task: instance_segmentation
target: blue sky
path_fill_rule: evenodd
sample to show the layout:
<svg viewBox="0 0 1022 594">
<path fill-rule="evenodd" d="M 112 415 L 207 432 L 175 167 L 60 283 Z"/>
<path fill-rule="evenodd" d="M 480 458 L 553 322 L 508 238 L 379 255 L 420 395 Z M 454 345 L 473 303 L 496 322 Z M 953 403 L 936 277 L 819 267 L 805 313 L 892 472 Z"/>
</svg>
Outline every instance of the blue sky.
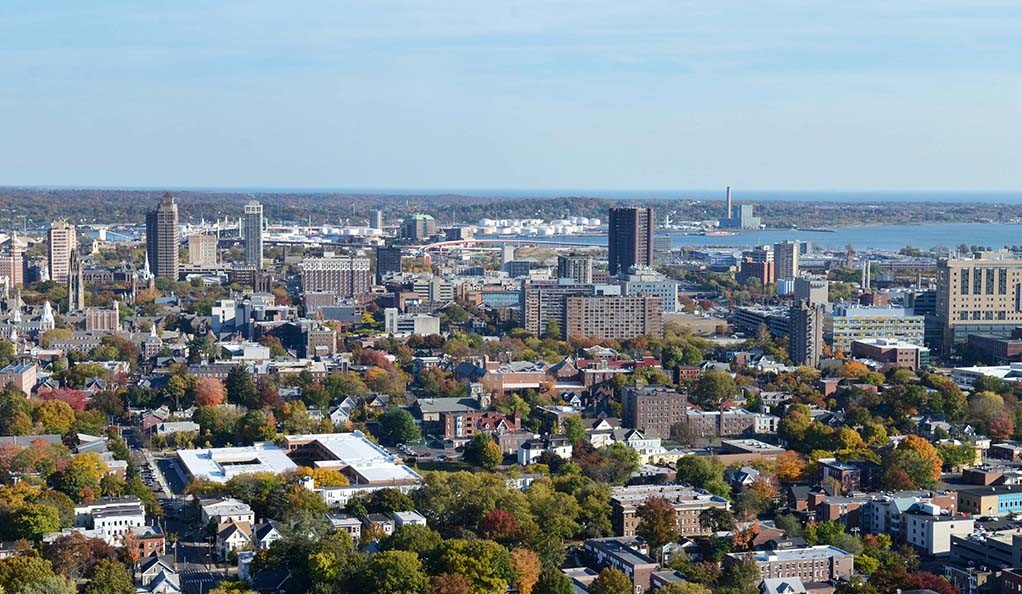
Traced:
<svg viewBox="0 0 1022 594">
<path fill-rule="evenodd" d="M 1022 3 L 978 0 L 818 1 L 587 1 L 548 0 L 301 2 L 86 1 L 5 0 L 0 6 L 0 184 L 183 187 L 392 188 L 521 188 L 688 189 L 731 186 L 766 189 L 926 189 L 1019 190 L 1022 148 Z"/>
</svg>

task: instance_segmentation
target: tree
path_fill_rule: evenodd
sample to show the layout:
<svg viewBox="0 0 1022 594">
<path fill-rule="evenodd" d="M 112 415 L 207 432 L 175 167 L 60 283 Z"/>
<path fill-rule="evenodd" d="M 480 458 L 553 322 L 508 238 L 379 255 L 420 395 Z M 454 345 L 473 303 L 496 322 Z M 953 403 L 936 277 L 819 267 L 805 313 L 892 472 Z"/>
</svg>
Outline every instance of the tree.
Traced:
<svg viewBox="0 0 1022 594">
<path fill-rule="evenodd" d="M 41 426 L 44 433 L 59 434 L 63 435 L 68 433 L 74 425 L 75 419 L 75 413 L 71 406 L 67 403 L 61 400 L 45 400 L 33 411 L 33 416 L 36 423 Z"/>
<path fill-rule="evenodd" d="M 518 522 L 515 516 L 506 510 L 494 508 L 487 512 L 479 524 L 478 532 L 481 537 L 499 542 L 508 540 L 514 537 L 518 532 L 519 527 Z"/>
<path fill-rule="evenodd" d="M 379 419 L 379 429 L 381 439 L 390 444 L 394 444 L 417 440 L 421 437 L 421 433 L 412 416 L 409 412 L 401 408 L 396 407 L 392 407 L 385 412 Z"/>
<path fill-rule="evenodd" d="M 56 487 L 77 502 L 84 502 L 91 501 L 100 495 L 101 491 L 100 483 L 107 470 L 105 462 L 95 452 L 87 452 L 74 457 L 61 472 L 56 474 Z"/>
<path fill-rule="evenodd" d="M 562 428 L 565 436 L 570 440 L 572 444 L 576 444 L 586 438 L 585 429 L 580 417 L 576 415 L 566 417 Z"/>
<path fill-rule="evenodd" d="M 8 518 L 10 532 L 15 538 L 31 540 L 37 542 L 41 541 L 44 535 L 60 531 L 61 526 L 60 519 L 57 509 L 49 505 L 41 504 L 26 504 L 14 509 Z"/>
<path fill-rule="evenodd" d="M 470 581 L 464 576 L 460 574 L 442 573 L 431 578 L 429 587 L 426 592 L 428 594 L 473 594 L 472 585 Z"/>
<path fill-rule="evenodd" d="M 912 488 L 930 488 L 939 480 L 942 466 L 942 462 L 935 448 L 924 438 L 913 435 L 908 435 L 894 448 L 890 450 L 884 461 L 884 480 L 893 485 L 903 481 L 906 477 L 911 483 Z"/>
<path fill-rule="evenodd" d="M 555 320 L 550 320 L 546 324 L 542 338 L 554 340 L 562 340 L 563 334 L 560 324 Z"/>
<path fill-rule="evenodd" d="M 661 559 L 659 552 L 664 545 L 676 541 L 679 537 L 679 532 L 676 522 L 676 515 L 672 504 L 662 497 L 653 497 L 648 499 L 637 509 L 636 514 L 640 519 L 635 533 L 642 538 L 649 544 L 651 552 L 656 559 Z"/>
<path fill-rule="evenodd" d="M 515 574 L 514 585 L 517 591 L 521 594 L 530 594 L 539 579 L 542 567 L 540 559 L 535 553 L 528 549 L 522 548 L 518 548 L 510 553 L 510 562 Z"/>
<path fill-rule="evenodd" d="M 430 559 L 441 544 L 442 540 L 439 533 L 424 525 L 416 525 L 406 524 L 382 540 L 379 545 L 380 550 L 400 550 L 413 552 L 419 555 L 420 559 Z"/>
<path fill-rule="evenodd" d="M 215 378 L 209 377 L 207 378 L 201 378 L 196 381 L 194 387 L 194 401 L 197 406 L 218 406 L 224 401 L 225 389 L 223 382 Z"/>
<path fill-rule="evenodd" d="M 708 508 L 700 512 L 699 517 L 699 524 L 702 529 L 714 532 L 719 532 L 731 530 L 734 522 L 734 518 L 731 512 L 727 509 L 713 507 L 715 508 Z"/>
<path fill-rule="evenodd" d="M 571 581 L 563 572 L 556 568 L 547 568 L 542 571 L 536 584 L 533 590 L 533 594 L 572 594 L 574 590 Z"/>
<path fill-rule="evenodd" d="M 75 594 L 76 590 L 73 583 L 54 574 L 51 563 L 43 558 L 26 555 L 17 555 L 0 560 L 0 587 L 8 594 L 38 594 L 43 591 L 49 594 Z"/>
<path fill-rule="evenodd" d="M 724 467 L 717 460 L 700 456 L 690 455 L 681 458 L 676 465 L 678 482 L 687 482 L 698 488 L 702 488 L 719 495 L 727 497 L 730 493 L 730 488 L 723 478 Z"/>
<path fill-rule="evenodd" d="M 84 594 L 134 594 L 135 590 L 130 576 L 123 564 L 110 559 L 100 559 L 94 566 L 90 575 L 90 580 L 84 590 Z"/>
<path fill-rule="evenodd" d="M 779 455 L 776 460 L 776 473 L 777 477 L 781 482 L 788 483 L 795 483 L 802 479 L 806 471 L 806 465 L 804 459 L 796 452 L 791 450 L 787 450 Z"/>
<path fill-rule="evenodd" d="M 60 569 L 63 575 L 73 580 L 78 580 L 91 572 L 92 567 L 99 559 L 116 557 L 116 550 L 105 542 L 99 539 L 88 538 L 79 533 L 73 533 L 66 536 L 61 536 L 42 546 L 42 554 L 44 558 Z"/>
<path fill-rule="evenodd" d="M 363 576 L 365 587 L 364 591 L 379 594 L 412 594 L 424 592 L 429 584 L 429 580 L 416 553 L 405 551 L 384 551 L 373 555 L 370 559 Z"/>
<path fill-rule="evenodd" d="M 229 371 L 225 382 L 228 401 L 235 404 L 241 404 L 246 406 L 250 406 L 256 403 L 257 397 L 257 390 L 255 382 L 247 368 L 243 365 L 237 365 Z"/>
<path fill-rule="evenodd" d="M 733 398 L 738 392 L 737 385 L 729 373 L 722 371 L 708 371 L 700 376 L 692 390 L 692 397 L 695 402 L 707 408 L 716 409 L 723 401 Z"/>
<path fill-rule="evenodd" d="M 498 446 L 493 440 L 492 436 L 487 433 L 478 433 L 473 438 L 464 448 L 464 460 L 470 463 L 491 470 L 503 461 L 503 454 Z"/>
<path fill-rule="evenodd" d="M 970 444 L 961 444 L 957 445 L 949 443 L 944 443 L 937 446 L 937 452 L 942 461 L 945 466 L 956 468 L 968 466 L 974 463 L 976 459 L 976 450 Z"/>
<path fill-rule="evenodd" d="M 437 564 L 440 571 L 463 574 L 473 585 L 473 591 L 477 594 L 504 594 L 514 577 L 508 551 L 497 543 L 485 540 L 474 540 L 452 539 L 443 543 Z"/>
<path fill-rule="evenodd" d="M 608 567 L 600 571 L 598 575 L 589 587 L 589 594 L 632 594 L 633 585 L 631 579 L 623 572 L 617 569 Z"/>
</svg>

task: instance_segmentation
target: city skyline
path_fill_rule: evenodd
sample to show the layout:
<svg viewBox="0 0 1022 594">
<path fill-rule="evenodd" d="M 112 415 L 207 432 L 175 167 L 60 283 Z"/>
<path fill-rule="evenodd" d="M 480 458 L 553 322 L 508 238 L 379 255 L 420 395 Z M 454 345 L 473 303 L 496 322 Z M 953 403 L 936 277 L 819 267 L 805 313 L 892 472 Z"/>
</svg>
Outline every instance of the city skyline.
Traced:
<svg viewBox="0 0 1022 594">
<path fill-rule="evenodd" d="M 311 4 L 293 12 L 269 3 L 145 7 L 64 2 L 0 7 L 0 72 L 10 84 L 0 104 L 7 117 L 8 148 L 0 149 L 0 184 L 121 187 L 416 188 L 668 188 L 857 189 L 1019 190 L 1011 155 L 1016 155 L 1021 112 L 1011 100 L 1020 90 L 1018 30 L 1022 11 L 1011 3 L 870 3 L 850 11 L 804 2 L 696 5 L 673 3 L 554 5 L 543 3 L 374 6 Z"/>
</svg>

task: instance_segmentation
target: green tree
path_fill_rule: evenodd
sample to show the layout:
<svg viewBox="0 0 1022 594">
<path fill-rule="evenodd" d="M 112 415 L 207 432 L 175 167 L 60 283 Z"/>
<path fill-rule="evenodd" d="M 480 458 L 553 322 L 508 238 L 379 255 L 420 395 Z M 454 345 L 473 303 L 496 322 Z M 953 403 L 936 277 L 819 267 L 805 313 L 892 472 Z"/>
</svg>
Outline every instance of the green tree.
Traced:
<svg viewBox="0 0 1022 594">
<path fill-rule="evenodd" d="M 563 334 L 560 324 L 555 320 L 550 320 L 546 324 L 542 338 L 556 340 L 562 340 Z"/>
<path fill-rule="evenodd" d="M 636 529 L 636 534 L 642 538 L 648 543 L 655 558 L 660 559 L 659 551 L 665 545 L 676 541 L 679 537 L 679 532 L 676 522 L 676 516 L 673 506 L 665 499 L 661 497 L 648 498 L 637 510 L 636 515 L 641 519 Z"/>
<path fill-rule="evenodd" d="M 13 510 L 8 517 L 9 528 L 15 537 L 30 540 L 37 542 L 41 541 L 43 536 L 47 534 L 60 531 L 61 525 L 59 514 L 57 508 L 44 504 L 26 504 Z"/>
<path fill-rule="evenodd" d="M 708 371 L 700 376 L 692 390 L 692 399 L 700 405 L 709 409 L 717 409 L 723 401 L 736 397 L 738 390 L 737 385 L 729 373 L 722 371 Z"/>
<path fill-rule="evenodd" d="M 135 590 L 130 576 L 124 565 L 119 562 L 109 559 L 101 559 L 94 565 L 90 575 L 90 580 L 84 590 L 84 594 L 134 594 Z"/>
<path fill-rule="evenodd" d="M 462 574 L 472 583 L 475 594 L 504 594 L 513 579 L 514 575 L 509 553 L 506 549 L 493 541 L 452 539 L 443 543 L 438 561 L 438 568 L 442 571 Z"/>
<path fill-rule="evenodd" d="M 632 594 L 633 585 L 631 579 L 623 572 L 617 569 L 608 567 L 601 570 L 596 578 L 589 587 L 589 594 Z"/>
<path fill-rule="evenodd" d="M 239 364 L 231 369 L 228 373 L 225 383 L 228 402 L 248 406 L 256 404 L 258 394 L 256 384 L 247 368 L 243 365 Z"/>
<path fill-rule="evenodd" d="M 386 443 L 394 444 L 418 440 L 422 435 L 411 414 L 402 408 L 392 407 L 380 416 L 379 423 L 380 438 Z"/>
<path fill-rule="evenodd" d="M 424 570 L 417 554 L 413 552 L 392 550 L 380 552 L 370 557 L 368 564 L 363 575 L 365 591 L 377 594 L 414 594 L 424 592 L 429 583 L 429 579 Z"/>
<path fill-rule="evenodd" d="M 470 463 L 491 470 L 503 461 L 503 454 L 498 446 L 493 440 L 492 436 L 487 433 L 478 433 L 473 438 L 465 447 L 463 452 L 465 460 Z"/>
<path fill-rule="evenodd" d="M 572 594 L 574 590 L 570 579 L 563 572 L 556 568 L 547 568 L 542 571 L 536 584 L 533 589 L 533 594 Z"/>
<path fill-rule="evenodd" d="M 419 555 L 420 559 L 431 559 L 441 544 L 441 538 L 439 533 L 424 525 L 410 525 L 406 524 L 381 541 L 379 545 L 380 551 L 397 550 L 413 552 Z"/>
<path fill-rule="evenodd" d="M 725 497 L 730 494 L 730 488 L 723 478 L 724 467 L 715 459 L 701 456 L 692 455 L 681 458 L 677 463 L 677 482 L 687 482 L 698 488 L 706 489 L 711 492 Z"/>
<path fill-rule="evenodd" d="M 580 417 L 576 415 L 573 415 L 566 418 L 563 423 L 563 431 L 565 436 L 574 444 L 584 440 L 586 436 L 585 432 L 585 428 Z"/>
</svg>

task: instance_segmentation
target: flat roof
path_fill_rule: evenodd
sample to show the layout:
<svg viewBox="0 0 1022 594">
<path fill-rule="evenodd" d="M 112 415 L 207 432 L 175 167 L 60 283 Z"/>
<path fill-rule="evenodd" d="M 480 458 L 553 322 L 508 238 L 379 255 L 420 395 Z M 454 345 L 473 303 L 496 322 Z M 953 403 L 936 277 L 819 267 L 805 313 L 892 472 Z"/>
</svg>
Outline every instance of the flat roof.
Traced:
<svg viewBox="0 0 1022 594">
<path fill-rule="evenodd" d="M 757 561 L 762 562 L 785 561 L 794 561 L 811 559 L 852 556 L 851 554 L 843 550 L 833 546 L 827 545 L 820 545 L 804 548 L 775 550 L 757 551 L 753 553 L 753 558 Z"/>
<path fill-rule="evenodd" d="M 195 449 L 191 450 L 179 450 L 177 454 L 187 473 L 193 478 L 204 477 L 214 482 L 225 483 L 235 476 L 260 472 L 271 472 L 277 474 L 298 469 L 297 465 L 286 455 L 286 451 L 270 443 L 258 443 L 251 446 Z"/>
</svg>

